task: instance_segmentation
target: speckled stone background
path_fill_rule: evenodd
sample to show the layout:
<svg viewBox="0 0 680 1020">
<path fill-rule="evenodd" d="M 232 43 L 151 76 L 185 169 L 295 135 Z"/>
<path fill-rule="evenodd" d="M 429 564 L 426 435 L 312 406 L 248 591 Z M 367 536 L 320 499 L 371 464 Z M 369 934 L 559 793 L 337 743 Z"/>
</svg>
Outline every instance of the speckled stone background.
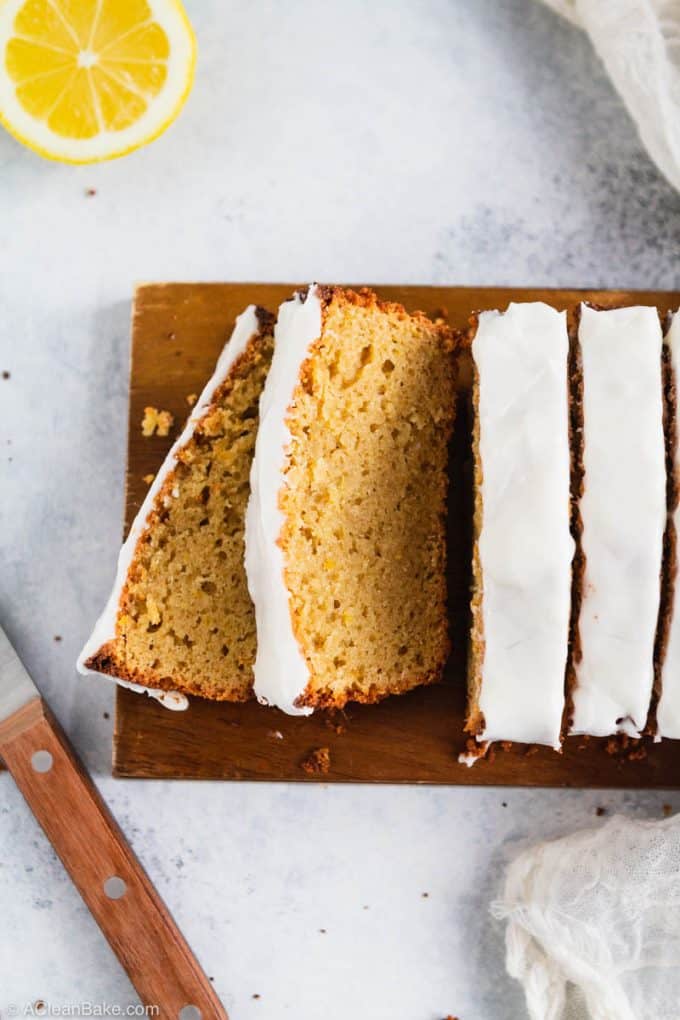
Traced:
<svg viewBox="0 0 680 1020">
<path fill-rule="evenodd" d="M 671 288 L 680 286 L 680 199 L 655 170 L 585 38 L 532 0 L 295 0 L 291 3 L 195 0 L 188 5 L 200 42 L 196 87 L 178 124 L 148 149 L 112 164 L 76 169 L 44 163 L 0 132 L 0 369 L 12 375 L 0 381 L 0 619 L 98 781 L 100 788 L 197 952 L 234 1020 L 338 1020 L 350 1016 L 362 1020 L 520 1020 L 526 1015 L 519 989 L 504 974 L 502 933 L 487 916 L 506 862 L 519 845 L 597 822 L 596 808 L 660 818 L 664 802 L 680 808 L 680 795 L 405 788 L 342 788 L 114 781 L 110 776 L 112 687 L 76 676 L 73 663 L 111 583 L 121 530 L 131 290 L 136 281 L 300 279 Z M 0 777 L 0 1016 L 39 999 L 61 1007 L 81 1002 L 128 1006 L 138 1000 L 6 773 Z"/>
</svg>

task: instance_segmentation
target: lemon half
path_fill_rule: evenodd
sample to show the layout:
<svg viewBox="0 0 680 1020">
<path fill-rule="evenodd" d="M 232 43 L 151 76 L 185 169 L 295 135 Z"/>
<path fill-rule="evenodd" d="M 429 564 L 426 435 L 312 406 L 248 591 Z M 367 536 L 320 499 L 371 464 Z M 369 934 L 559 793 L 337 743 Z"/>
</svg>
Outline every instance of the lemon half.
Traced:
<svg viewBox="0 0 680 1020">
<path fill-rule="evenodd" d="M 192 86 L 195 62 L 195 37 L 180 0 L 0 0 L 0 121 L 14 137 L 47 158 L 73 163 L 89 163 L 121 156 L 155 139 L 176 118 Z"/>
</svg>

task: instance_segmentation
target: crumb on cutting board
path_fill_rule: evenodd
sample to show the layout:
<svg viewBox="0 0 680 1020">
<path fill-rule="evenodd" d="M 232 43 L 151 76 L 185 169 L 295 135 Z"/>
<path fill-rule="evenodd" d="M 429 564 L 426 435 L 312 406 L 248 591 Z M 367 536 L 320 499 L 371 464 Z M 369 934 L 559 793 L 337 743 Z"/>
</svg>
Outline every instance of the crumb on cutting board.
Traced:
<svg viewBox="0 0 680 1020">
<path fill-rule="evenodd" d="M 194 406 L 197 400 L 197 393 L 192 393 L 186 396 L 186 401 L 190 408 Z"/>
<path fill-rule="evenodd" d="M 144 408 L 144 417 L 141 424 L 142 432 L 143 436 L 147 438 L 155 434 L 161 437 L 167 437 L 174 423 L 174 417 L 171 412 L 164 410 L 159 410 L 153 406 L 149 406 Z"/>
<path fill-rule="evenodd" d="M 321 747 L 312 751 L 305 757 L 301 763 L 301 767 L 303 771 L 309 774 L 327 774 L 330 769 L 331 759 L 329 747 Z"/>
<path fill-rule="evenodd" d="M 334 714 L 326 715 L 325 722 L 325 726 L 333 731 L 337 735 L 342 735 L 346 729 L 344 722 L 337 719 Z"/>
<path fill-rule="evenodd" d="M 148 485 L 150 485 L 152 481 L 153 481 L 155 476 L 153 473 L 150 473 L 143 476 L 143 481 Z"/>
</svg>

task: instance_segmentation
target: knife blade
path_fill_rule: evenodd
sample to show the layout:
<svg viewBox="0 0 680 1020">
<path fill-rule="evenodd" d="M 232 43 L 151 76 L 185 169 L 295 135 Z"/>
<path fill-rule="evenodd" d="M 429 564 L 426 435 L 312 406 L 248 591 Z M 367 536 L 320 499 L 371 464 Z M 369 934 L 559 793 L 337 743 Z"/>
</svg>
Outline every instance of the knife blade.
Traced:
<svg viewBox="0 0 680 1020">
<path fill-rule="evenodd" d="M 39 695 L 38 691 L 3 630 L 0 626 L 0 722 L 10 716 L 33 698 Z"/>
<path fill-rule="evenodd" d="M 70 744 L 0 626 L 0 755 L 135 987 L 143 1004 L 156 1009 L 155 1015 L 168 1020 L 229 1020 L 209 981 Z"/>
</svg>

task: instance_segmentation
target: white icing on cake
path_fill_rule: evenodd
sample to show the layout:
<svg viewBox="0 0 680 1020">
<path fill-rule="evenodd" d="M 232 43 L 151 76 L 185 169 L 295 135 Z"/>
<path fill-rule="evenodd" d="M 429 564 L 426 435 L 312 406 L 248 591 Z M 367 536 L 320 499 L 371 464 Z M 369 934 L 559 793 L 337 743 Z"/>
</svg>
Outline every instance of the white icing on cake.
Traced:
<svg viewBox="0 0 680 1020">
<path fill-rule="evenodd" d="M 662 691 L 657 710 L 657 738 L 680 739 L 680 580 L 676 572 L 674 597 L 665 656 L 662 666 Z M 666 337 L 676 389 L 680 383 L 680 313 L 676 312 Z M 673 521 L 676 533 L 676 541 L 680 542 L 680 504 L 674 510 Z M 676 445 L 674 466 L 676 481 L 680 481 L 680 442 Z"/>
<path fill-rule="evenodd" d="M 107 676 L 123 686 L 140 693 L 146 693 L 169 709 L 180 710 L 188 709 L 189 701 L 186 695 L 177 691 L 163 691 L 128 682 L 88 668 L 84 664 L 105 645 L 116 638 L 116 622 L 121 594 L 137 543 L 146 526 L 147 519 L 153 508 L 157 497 L 168 475 L 176 467 L 178 453 L 190 440 L 198 423 L 210 407 L 216 390 L 225 381 L 235 362 L 244 352 L 249 342 L 261 329 L 254 304 L 250 305 L 237 319 L 234 329 L 218 360 L 214 373 L 203 390 L 182 432 L 166 456 L 130 528 L 128 536 L 119 553 L 115 583 L 105 608 L 77 661 L 78 672 L 84 675 L 91 674 Z M 179 490 L 173 489 L 171 497 L 177 498 Z"/>
<path fill-rule="evenodd" d="M 485 644 L 479 705 L 486 723 L 478 742 L 502 740 L 546 744 L 559 750 L 569 629 L 573 543 L 570 533 L 570 456 L 568 414 L 568 338 L 565 315 L 542 303 L 510 304 L 504 315 L 496 311 L 481 313 L 472 351 L 479 379 L 479 451 L 483 475 L 481 487 L 483 515 L 479 545 L 483 590 L 482 612 Z M 459 760 L 471 766 L 474 756 L 463 755 Z"/>
<path fill-rule="evenodd" d="M 249 591 L 255 607 L 257 634 L 257 653 L 255 665 L 255 693 L 261 703 L 276 706 L 291 715 L 309 715 L 312 709 L 296 707 L 295 701 L 305 692 L 309 678 L 309 670 L 292 628 L 288 592 L 284 578 L 284 555 L 278 543 L 285 517 L 279 507 L 279 492 L 286 483 L 285 474 L 287 455 L 292 439 L 286 421 L 302 366 L 308 355 L 310 345 L 319 338 L 322 328 L 322 308 L 316 286 L 311 286 L 304 301 L 297 295 L 280 306 L 276 327 L 273 359 L 261 397 L 259 425 L 251 471 L 251 493 L 246 514 L 245 559 Z"/>
<path fill-rule="evenodd" d="M 653 653 L 659 606 L 663 535 L 666 516 L 666 493 L 661 362 L 662 335 L 656 308 L 637 307 L 598 311 L 582 305 L 579 333 L 583 370 L 584 456 L 585 479 L 581 508 L 583 524 L 582 544 L 586 562 L 579 625 L 582 659 L 577 663 L 572 732 L 603 736 L 621 732 L 637 737 L 646 723 L 653 681 Z"/>
</svg>

